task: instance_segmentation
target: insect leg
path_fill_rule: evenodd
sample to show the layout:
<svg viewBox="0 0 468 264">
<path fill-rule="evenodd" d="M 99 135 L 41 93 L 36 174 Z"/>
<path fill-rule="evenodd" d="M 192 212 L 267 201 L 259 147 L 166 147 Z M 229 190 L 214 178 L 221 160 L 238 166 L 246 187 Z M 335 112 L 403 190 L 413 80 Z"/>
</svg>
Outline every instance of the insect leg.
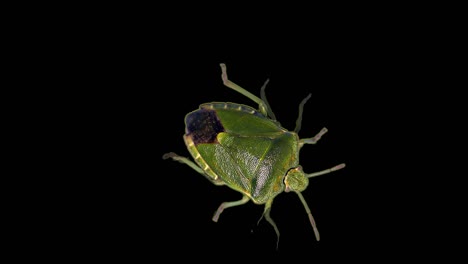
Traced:
<svg viewBox="0 0 468 264">
<path fill-rule="evenodd" d="M 311 138 L 307 138 L 301 139 L 299 141 L 299 147 L 301 147 L 305 144 L 316 144 L 319 140 L 328 130 L 328 129 L 324 127 L 321 130 L 318 134 Z"/>
<path fill-rule="evenodd" d="M 306 175 L 306 177 L 310 178 L 321 175 L 330 173 L 337 170 L 344 168 L 346 166 L 345 163 L 341 163 L 341 164 L 335 166 L 331 168 L 323 170 L 318 172 L 308 174 L 304 174 Z"/>
<path fill-rule="evenodd" d="M 262 219 L 264 215 L 265 217 L 265 218 L 273 227 L 277 236 L 277 249 L 278 249 L 280 233 L 279 230 L 270 215 L 271 208 L 272 202 L 274 200 L 269 200 L 265 205 L 264 213 L 262 215 L 258 221 L 257 225 Z"/>
<path fill-rule="evenodd" d="M 212 219 L 215 222 L 217 222 L 220 215 L 226 207 L 227 208 L 235 206 L 242 205 L 248 202 L 250 198 L 246 195 L 243 195 L 242 199 L 237 201 L 228 202 L 224 202 L 219 206 Z"/>
<path fill-rule="evenodd" d="M 173 152 L 169 152 L 169 153 L 164 154 L 162 158 L 165 159 L 171 158 L 174 160 L 187 165 L 204 176 L 213 183 L 217 185 L 219 185 L 221 184 L 210 177 L 206 175 L 204 171 L 196 164 L 187 158 L 185 157 L 180 156 Z"/>
<path fill-rule="evenodd" d="M 223 63 L 220 64 L 222 72 L 222 73 L 221 77 L 224 85 L 240 93 L 249 98 L 255 102 L 259 104 L 259 111 L 266 116 L 268 116 L 269 111 L 267 106 L 264 101 L 263 101 L 259 98 L 246 90 L 228 79 L 226 68 L 226 65 Z"/>
<path fill-rule="evenodd" d="M 271 119 L 276 120 L 276 118 L 266 98 L 265 91 L 265 89 L 269 81 L 269 79 L 267 79 L 261 88 L 261 93 L 260 91 L 261 96 L 261 100 L 265 103 L 266 109 L 268 113 L 268 115 Z"/>
<path fill-rule="evenodd" d="M 303 108 L 306 102 L 310 99 L 311 95 L 310 93 L 307 97 L 302 100 L 299 106 L 299 113 L 298 117 L 296 121 L 296 126 L 294 131 L 298 134 L 301 128 L 302 118 L 303 111 Z"/>
</svg>

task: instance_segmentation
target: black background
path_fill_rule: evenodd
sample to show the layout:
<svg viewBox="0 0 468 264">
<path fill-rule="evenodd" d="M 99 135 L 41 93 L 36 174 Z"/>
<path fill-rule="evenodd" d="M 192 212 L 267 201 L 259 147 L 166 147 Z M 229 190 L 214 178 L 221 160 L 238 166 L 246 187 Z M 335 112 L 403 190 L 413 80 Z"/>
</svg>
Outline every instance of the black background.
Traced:
<svg viewBox="0 0 468 264">
<path fill-rule="evenodd" d="M 247 45 L 242 49 L 222 47 L 226 41 L 219 41 L 212 49 L 186 46 L 155 53 L 136 52 L 137 60 L 116 61 L 117 65 L 132 63 L 116 74 L 106 71 L 116 86 L 108 86 L 96 103 L 99 111 L 91 113 L 96 127 L 92 137 L 99 148 L 96 153 L 91 153 L 99 170 L 86 177 L 94 190 L 90 200 L 93 210 L 88 223 L 93 231 L 89 239 L 107 254 L 156 258 L 166 255 L 173 258 L 239 255 L 257 256 L 262 258 L 283 256 L 292 259 L 340 259 L 344 256 L 351 259 L 373 259 L 389 253 L 383 243 L 404 235 L 391 222 L 399 210 L 392 207 L 389 189 L 392 182 L 387 177 L 386 165 L 379 154 L 385 148 L 388 132 L 383 137 L 382 130 L 395 129 L 385 125 L 388 114 L 380 111 L 383 101 L 382 90 L 390 88 L 392 80 L 378 70 L 378 55 L 358 56 L 360 48 L 343 50 L 338 45 L 330 47 L 328 42 L 314 47 L 301 47 L 299 51 L 265 52 L 263 47 Z M 315 217 L 322 239 L 317 243 L 303 207 L 296 195 L 284 192 L 275 199 L 271 214 L 282 234 L 276 251 L 276 236 L 271 226 L 264 220 L 256 225 L 263 211 L 263 205 L 248 204 L 224 210 L 218 223 L 211 222 L 211 217 L 221 202 L 240 199 L 240 194 L 224 186 L 215 186 L 187 166 L 170 160 L 162 160 L 162 154 L 172 151 L 185 156 L 189 156 L 182 139 L 185 114 L 196 109 L 202 102 L 229 101 L 256 106 L 248 99 L 222 85 L 219 62 L 226 62 L 230 79 L 257 95 L 266 78 L 271 78 L 266 91 L 270 105 L 284 127 L 294 129 L 300 101 L 310 93 L 312 97 L 305 107 L 300 137 L 312 137 L 323 127 L 330 129 L 316 145 L 307 145 L 301 150 L 300 163 L 307 172 L 318 171 L 345 162 L 348 166 L 340 171 L 310 180 L 310 186 L 303 193 Z M 166 56 L 161 62 L 156 55 Z M 368 255 L 369 251 L 382 253 Z M 143 47 L 152 49 L 147 42 Z"/>
<path fill-rule="evenodd" d="M 67 199 L 58 201 L 62 221 L 51 222 L 64 227 L 58 235 L 59 248 L 73 258 L 124 259 L 135 262 L 142 260 L 156 262 L 162 259 L 216 262 L 239 258 L 245 260 L 335 261 L 350 260 L 375 262 L 412 257 L 417 258 L 422 254 L 414 245 L 434 240 L 437 232 L 421 219 L 428 202 L 416 194 L 429 179 L 418 174 L 418 134 L 414 128 L 426 118 L 417 104 L 421 98 L 421 80 L 434 83 L 438 79 L 423 71 L 433 58 L 428 56 L 424 33 L 416 24 L 399 25 L 390 20 L 373 17 L 337 21 L 307 19 L 287 24 L 265 22 L 251 27 L 228 26 L 216 19 L 194 24 L 188 20 L 180 24 L 147 14 L 139 16 L 137 12 L 128 16 L 115 15 L 85 26 L 79 24 L 71 26 L 63 43 L 57 65 L 63 91 L 59 114 L 65 124 L 60 130 L 68 143 L 62 148 L 73 153 L 60 158 L 66 178 L 59 190 Z M 286 129 L 294 130 L 300 101 L 311 92 L 312 96 L 305 106 L 300 137 L 312 137 L 324 126 L 329 130 L 316 145 L 305 145 L 300 154 L 300 163 L 306 172 L 318 171 L 345 162 L 345 169 L 310 180 L 309 186 L 303 193 L 315 218 L 322 240 L 317 242 L 300 201 L 295 194 L 282 193 L 274 201 L 271 214 L 281 233 L 278 251 L 274 230 L 264 219 L 257 225 L 264 205 L 247 204 L 225 210 L 216 224 L 210 219 L 220 203 L 239 199 L 242 195 L 224 186 L 216 186 L 184 164 L 162 159 L 163 154 L 171 151 L 190 157 L 182 139 L 185 115 L 202 103 L 214 101 L 236 102 L 256 107 L 253 101 L 222 85 L 219 63 L 226 63 L 230 79 L 257 96 L 267 77 L 271 80 L 265 92 L 277 118 Z M 213 31 L 205 29 L 214 24 L 219 25 Z M 430 258 L 435 252 L 423 253 Z"/>
</svg>

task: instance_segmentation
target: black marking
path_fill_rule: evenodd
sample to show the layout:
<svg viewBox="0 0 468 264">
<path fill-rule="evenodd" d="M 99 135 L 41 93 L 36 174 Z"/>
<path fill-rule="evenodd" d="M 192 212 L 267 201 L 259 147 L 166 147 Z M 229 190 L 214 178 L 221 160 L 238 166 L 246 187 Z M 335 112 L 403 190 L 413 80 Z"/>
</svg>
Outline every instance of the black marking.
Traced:
<svg viewBox="0 0 468 264">
<path fill-rule="evenodd" d="M 217 116 L 215 111 L 207 109 L 201 109 L 190 113 L 187 115 L 185 120 L 186 126 L 186 134 L 191 137 L 195 145 L 203 143 L 218 143 L 216 139 L 218 133 L 225 131 L 223 126 L 222 126 L 221 122 Z"/>
</svg>

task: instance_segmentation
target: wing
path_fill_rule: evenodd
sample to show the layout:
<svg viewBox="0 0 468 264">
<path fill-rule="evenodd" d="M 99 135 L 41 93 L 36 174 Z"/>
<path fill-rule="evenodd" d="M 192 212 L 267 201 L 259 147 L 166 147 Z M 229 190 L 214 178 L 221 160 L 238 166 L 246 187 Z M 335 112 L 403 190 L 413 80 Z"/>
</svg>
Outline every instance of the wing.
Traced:
<svg viewBox="0 0 468 264">
<path fill-rule="evenodd" d="M 295 134 L 287 132 L 274 136 L 249 136 L 233 134 L 226 132 L 222 132 L 217 135 L 217 144 L 201 144 L 197 146 L 200 153 L 205 159 L 212 170 L 230 187 L 247 195 L 256 203 L 262 204 L 272 197 L 283 191 L 284 187 L 283 180 L 284 176 L 289 169 L 297 165 L 298 161 L 297 152 L 297 143 Z"/>
<path fill-rule="evenodd" d="M 215 109 L 216 115 L 222 123 L 224 130 L 229 133 L 248 137 L 249 136 L 276 136 L 288 131 L 274 121 L 266 117 L 251 107 L 244 105 L 232 103 L 207 103 L 200 106 L 201 109 Z"/>
</svg>

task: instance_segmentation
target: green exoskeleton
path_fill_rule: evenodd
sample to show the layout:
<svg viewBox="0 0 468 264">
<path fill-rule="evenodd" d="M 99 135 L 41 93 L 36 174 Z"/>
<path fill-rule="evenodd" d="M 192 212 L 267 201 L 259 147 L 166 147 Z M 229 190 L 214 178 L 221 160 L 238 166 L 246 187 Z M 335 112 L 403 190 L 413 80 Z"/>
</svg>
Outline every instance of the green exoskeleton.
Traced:
<svg viewBox="0 0 468 264">
<path fill-rule="evenodd" d="M 305 173 L 299 163 L 299 151 L 306 144 L 315 144 L 328 130 L 324 128 L 312 138 L 299 138 L 298 133 L 301 127 L 302 115 L 304 104 L 310 99 L 310 94 L 299 104 L 299 113 L 294 131 L 289 131 L 280 125 L 270 107 L 265 95 L 265 89 L 268 79 L 261 88 L 260 99 L 228 79 L 225 64 L 220 64 L 222 72 L 222 80 L 224 85 L 246 96 L 258 104 L 258 110 L 246 105 L 223 102 L 202 103 L 198 109 L 186 115 L 185 120 L 186 128 L 183 138 L 188 149 L 195 162 L 171 152 L 163 155 L 164 159 L 170 158 L 186 164 L 204 176 L 215 185 L 225 185 L 241 193 L 242 199 L 235 201 L 223 202 L 214 214 L 212 220 L 217 222 L 224 209 L 244 204 L 251 200 L 256 204 L 265 204 L 263 216 L 273 227 L 279 240 L 279 231 L 275 223 L 270 216 L 270 212 L 274 198 L 282 192 L 295 192 L 304 206 L 315 234 L 316 239 L 320 241 L 320 236 L 310 209 L 301 193 L 306 189 L 310 178 L 329 173 L 344 168 L 344 163 L 325 170 L 313 173 Z"/>
</svg>

